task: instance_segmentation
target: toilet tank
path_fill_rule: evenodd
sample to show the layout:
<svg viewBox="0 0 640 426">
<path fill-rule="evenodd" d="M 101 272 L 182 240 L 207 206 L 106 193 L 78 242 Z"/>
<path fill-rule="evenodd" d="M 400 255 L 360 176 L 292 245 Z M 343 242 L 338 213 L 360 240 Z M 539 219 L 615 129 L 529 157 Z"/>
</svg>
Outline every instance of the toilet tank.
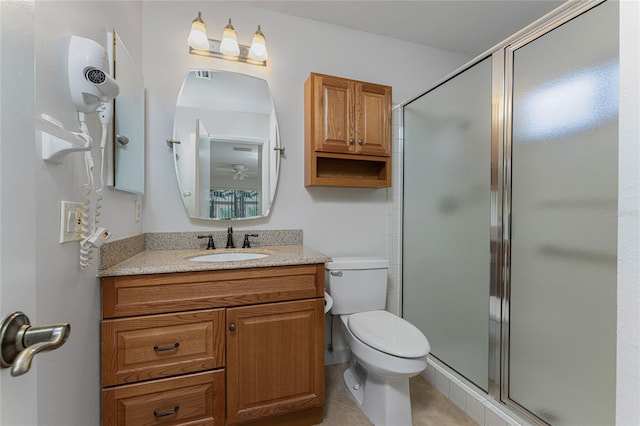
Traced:
<svg viewBox="0 0 640 426">
<path fill-rule="evenodd" d="M 330 314 L 338 315 L 384 309 L 386 304 L 387 278 L 389 263 L 387 259 L 376 257 L 335 257 L 333 260 L 325 263 L 325 281 L 326 289 L 333 299 L 333 306 Z"/>
</svg>

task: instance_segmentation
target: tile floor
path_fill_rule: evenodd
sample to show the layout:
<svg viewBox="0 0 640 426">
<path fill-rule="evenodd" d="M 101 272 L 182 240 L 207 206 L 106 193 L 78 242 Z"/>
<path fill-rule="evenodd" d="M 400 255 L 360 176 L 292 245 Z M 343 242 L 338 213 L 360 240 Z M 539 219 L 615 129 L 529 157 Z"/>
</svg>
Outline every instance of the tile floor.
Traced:
<svg viewBox="0 0 640 426">
<path fill-rule="evenodd" d="M 478 426 L 475 422 L 446 397 L 419 375 L 411 379 L 412 418 L 414 426 Z M 342 373 L 349 365 L 345 363 L 325 366 L 325 400 L 324 421 L 320 424 L 334 426 L 368 426 L 372 425 L 351 398 L 343 384 Z"/>
</svg>

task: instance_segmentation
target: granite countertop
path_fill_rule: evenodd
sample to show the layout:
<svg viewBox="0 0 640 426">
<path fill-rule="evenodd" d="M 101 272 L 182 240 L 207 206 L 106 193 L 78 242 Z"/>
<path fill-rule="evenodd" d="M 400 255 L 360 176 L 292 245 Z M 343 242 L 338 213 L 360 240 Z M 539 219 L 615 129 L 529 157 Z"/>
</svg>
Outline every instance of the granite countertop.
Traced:
<svg viewBox="0 0 640 426">
<path fill-rule="evenodd" d="M 324 263 L 331 260 L 330 257 L 302 245 L 282 245 L 247 249 L 218 249 L 214 250 L 196 249 L 162 250 L 146 250 L 110 267 L 100 270 L 98 275 L 100 277 L 165 273 L 200 271 L 281 266 Z M 267 257 L 252 260 L 240 261 L 208 262 L 195 262 L 187 259 L 197 256 L 234 252 L 239 253 L 246 252 L 267 254 Z"/>
</svg>

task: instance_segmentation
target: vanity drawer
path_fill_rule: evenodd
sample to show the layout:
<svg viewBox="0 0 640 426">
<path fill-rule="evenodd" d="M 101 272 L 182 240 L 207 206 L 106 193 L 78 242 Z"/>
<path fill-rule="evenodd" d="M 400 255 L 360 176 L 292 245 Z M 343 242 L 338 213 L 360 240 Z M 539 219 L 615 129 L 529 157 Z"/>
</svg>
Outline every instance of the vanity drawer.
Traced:
<svg viewBox="0 0 640 426">
<path fill-rule="evenodd" d="M 168 425 L 211 426 L 224 425 L 225 419 L 224 405 L 225 397 L 224 370 L 214 372 L 200 373 L 168 379 L 163 379 L 139 384 L 125 385 L 103 390 L 102 395 L 102 426 L 126 426 Z"/>
<path fill-rule="evenodd" d="M 322 264 L 274 267 L 159 274 L 105 277 L 102 282 L 103 318 L 109 318 L 179 311 L 304 299 L 324 296 L 324 270 Z"/>
<path fill-rule="evenodd" d="M 217 368 L 224 366 L 225 313 L 223 309 L 216 309 L 172 314 L 156 315 L 101 321 L 102 341 L 101 352 L 102 364 L 102 386 L 109 386 Z"/>
</svg>

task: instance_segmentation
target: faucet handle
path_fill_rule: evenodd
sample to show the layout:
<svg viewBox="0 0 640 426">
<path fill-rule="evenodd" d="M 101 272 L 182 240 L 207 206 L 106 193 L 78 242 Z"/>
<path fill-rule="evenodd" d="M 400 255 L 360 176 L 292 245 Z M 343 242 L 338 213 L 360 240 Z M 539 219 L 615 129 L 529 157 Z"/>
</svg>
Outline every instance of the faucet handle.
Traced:
<svg viewBox="0 0 640 426">
<path fill-rule="evenodd" d="M 210 250 L 215 249 L 215 245 L 214 242 L 213 237 L 210 233 L 209 235 L 199 235 L 196 237 L 200 239 L 204 238 L 208 238 L 207 248 L 205 249 Z"/>
<path fill-rule="evenodd" d="M 245 234 L 242 248 L 251 248 L 249 237 L 257 237 L 260 235 L 256 234 Z"/>
</svg>

